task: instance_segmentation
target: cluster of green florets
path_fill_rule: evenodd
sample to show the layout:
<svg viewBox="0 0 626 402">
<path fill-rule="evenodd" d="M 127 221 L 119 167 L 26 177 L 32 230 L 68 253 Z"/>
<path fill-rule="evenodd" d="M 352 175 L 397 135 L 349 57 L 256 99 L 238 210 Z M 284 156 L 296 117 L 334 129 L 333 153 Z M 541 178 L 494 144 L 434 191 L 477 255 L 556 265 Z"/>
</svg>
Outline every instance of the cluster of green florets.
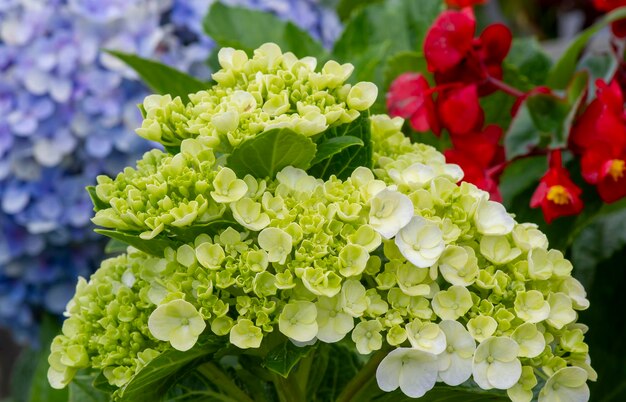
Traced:
<svg viewBox="0 0 626 402">
<path fill-rule="evenodd" d="M 120 387 L 149 360 L 168 347 L 183 351 L 192 348 L 205 330 L 224 337 L 241 349 L 258 348 L 267 334 L 278 331 L 298 345 L 319 342 L 333 343 L 349 336 L 359 353 L 368 354 L 389 345 L 396 348 L 381 362 L 377 375 L 380 388 L 389 391 L 399 388 L 409 396 L 420 397 L 439 381 L 455 386 L 472 378 L 482 389 L 505 389 L 514 401 L 531 401 L 538 379 L 545 382 L 539 400 L 554 401 L 574 395 L 583 400 L 588 396 L 587 379 L 595 379 L 584 340 L 585 326 L 576 323 L 577 312 L 589 306 L 583 287 L 571 275 L 572 265 L 557 250 L 548 250 L 548 240 L 534 225 L 516 223 L 500 204 L 488 200 L 488 194 L 465 182 L 459 185 L 463 172 L 431 147 L 410 142 L 400 130 L 404 120 L 377 116 L 370 117 L 374 168 L 357 167 L 346 180 L 314 178 L 301 169 L 286 167 L 273 178 L 239 177 L 215 157 L 213 146 L 223 139 L 211 132 L 180 140 L 180 152 L 173 156 L 155 150 L 147 154 L 136 169 L 127 169 L 114 180 L 101 177 L 95 193 L 109 207 L 99 210 L 94 222 L 125 233 L 141 233 L 141 239 L 166 238 L 171 246 L 155 257 L 131 248 L 127 255 L 107 261 L 88 283 L 81 279 L 68 310 L 69 318 L 53 345 L 49 378 L 55 386 L 64 386 L 81 367 L 101 368 L 110 383 Z M 290 56 L 269 58 L 267 47 L 250 61 L 228 50 L 230 67 L 216 75 L 220 85 L 243 85 L 260 70 L 276 72 L 276 66 L 298 65 Z M 217 109 L 208 109 L 203 123 L 193 124 L 208 128 Z M 215 108 L 224 99 L 208 93 L 197 97 L 216 97 Z M 232 222 L 218 230 L 211 223 Z M 267 101 L 264 89 L 252 97 L 262 96 Z M 402 380 L 419 376 L 420 382 Z"/>
<path fill-rule="evenodd" d="M 222 69 L 212 75 L 217 84 L 207 90 L 189 95 L 190 102 L 185 105 L 179 97 L 153 95 L 146 98 L 143 105 L 145 120 L 137 132 L 142 137 L 162 143 L 167 146 L 177 146 L 186 138 L 209 137 L 219 140 L 215 146 L 226 152 L 237 146 L 243 141 L 273 128 L 288 128 L 300 134 L 311 136 L 321 133 L 330 127 L 354 121 L 362 111 L 369 109 L 377 97 L 377 88 L 373 83 L 361 82 L 353 86 L 345 83 L 355 68 L 351 65 L 329 61 L 317 72 L 317 60 L 312 57 L 298 58 L 291 53 L 283 53 L 276 44 L 265 44 L 254 51 L 254 55 L 250 60 L 244 51 L 227 48 L 220 49 L 218 57 Z"/>
</svg>

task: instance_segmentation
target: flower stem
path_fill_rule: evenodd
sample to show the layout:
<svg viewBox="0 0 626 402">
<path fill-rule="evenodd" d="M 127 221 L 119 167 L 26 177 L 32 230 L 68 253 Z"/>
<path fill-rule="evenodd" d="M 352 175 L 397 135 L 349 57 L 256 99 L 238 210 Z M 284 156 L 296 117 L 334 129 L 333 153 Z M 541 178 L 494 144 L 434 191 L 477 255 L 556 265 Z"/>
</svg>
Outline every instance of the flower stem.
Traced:
<svg viewBox="0 0 626 402">
<path fill-rule="evenodd" d="M 231 378 L 227 375 L 217 366 L 211 362 L 207 362 L 198 367 L 197 370 L 202 374 L 222 392 L 238 402 L 253 402 L 253 400 L 240 388 L 233 382 Z"/>
<path fill-rule="evenodd" d="M 278 374 L 274 374 L 274 379 L 273 380 L 280 402 L 295 402 L 306 401 L 304 393 L 298 384 L 296 376 L 291 376 L 291 378 L 285 378 Z"/>
<path fill-rule="evenodd" d="M 384 348 L 376 352 L 349 383 L 345 387 L 337 398 L 336 402 L 350 402 L 369 381 L 375 378 L 377 368 L 379 364 L 384 358 L 388 354 L 388 350 Z"/>
<path fill-rule="evenodd" d="M 525 93 L 513 87 L 498 79 L 488 75 L 487 80 L 488 82 L 502 91 L 514 97 L 519 98 L 525 96 Z"/>
</svg>

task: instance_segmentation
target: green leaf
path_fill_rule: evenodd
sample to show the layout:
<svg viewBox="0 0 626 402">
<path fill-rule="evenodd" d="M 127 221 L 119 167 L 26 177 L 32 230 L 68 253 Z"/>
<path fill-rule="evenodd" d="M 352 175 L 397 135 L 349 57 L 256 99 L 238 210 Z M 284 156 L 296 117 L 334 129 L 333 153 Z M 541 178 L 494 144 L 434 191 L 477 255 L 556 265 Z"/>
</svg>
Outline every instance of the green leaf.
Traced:
<svg viewBox="0 0 626 402">
<path fill-rule="evenodd" d="M 185 243 L 192 243 L 199 234 L 207 234 L 213 236 L 217 234 L 221 230 L 232 227 L 239 231 L 243 228 L 232 217 L 229 219 L 223 217 L 205 224 L 199 224 L 181 228 L 173 227 L 168 229 L 175 237 L 175 239 Z"/>
<path fill-rule="evenodd" d="M 116 254 L 125 253 L 127 249 L 128 245 L 128 244 L 119 240 L 115 239 L 110 239 L 107 243 L 105 247 L 105 254 Z"/>
<path fill-rule="evenodd" d="M 342 136 L 328 139 L 322 143 L 318 144 L 317 152 L 310 165 L 314 165 L 331 157 L 341 152 L 348 147 L 357 146 L 364 146 L 363 139 L 352 136 Z"/>
<path fill-rule="evenodd" d="M 248 174 L 258 178 L 273 177 L 286 166 L 291 166 L 303 169 L 307 169 L 316 152 L 316 146 L 310 138 L 285 128 L 277 128 L 262 133 L 244 142 L 237 147 L 228 158 L 227 165 L 241 177 Z"/>
<path fill-rule="evenodd" d="M 598 32 L 610 23 L 617 20 L 626 18 L 626 6 L 615 10 L 608 14 L 599 22 L 581 32 L 576 38 L 571 41 L 570 45 L 558 61 L 554 64 L 549 73 L 546 84 L 551 88 L 560 89 L 564 88 L 575 73 L 577 62 L 585 48 L 589 40 Z"/>
<path fill-rule="evenodd" d="M 579 110 L 587 97 L 589 82 L 589 73 L 585 71 L 581 71 L 574 76 L 566 91 L 566 99 L 568 103 L 569 110 L 563 123 L 561 129 L 552 136 L 551 147 L 556 148 L 562 148 L 567 146 L 569 135 Z"/>
<path fill-rule="evenodd" d="M 101 200 L 97 195 L 95 186 L 87 186 L 86 189 L 94 206 L 94 210 L 96 211 L 110 208 L 109 204 Z"/>
<path fill-rule="evenodd" d="M 512 200 L 529 188 L 535 188 L 539 180 L 543 175 L 547 169 L 547 161 L 545 156 L 536 156 L 521 159 L 514 161 L 507 166 L 500 180 L 500 190 L 506 207 L 510 209 Z"/>
<path fill-rule="evenodd" d="M 53 339 L 59 332 L 61 327 L 59 322 L 56 318 L 47 314 L 43 316 L 39 337 L 40 348 L 35 348 L 29 347 L 24 349 L 19 358 L 13 373 L 13 380 L 11 386 L 11 394 L 15 402 L 66 402 L 68 399 L 68 388 L 60 390 L 53 389 L 49 384 L 47 377 L 47 373 L 49 365 L 47 360 L 50 352 L 50 345 Z"/>
<path fill-rule="evenodd" d="M 261 45 L 267 42 L 273 42 L 280 46 L 284 52 L 290 51 L 299 57 L 311 56 L 325 58 L 327 53 L 321 44 L 291 22 L 284 21 L 269 13 L 238 7 L 230 7 L 216 1 L 211 7 L 203 22 L 205 32 L 221 47 L 232 47 L 243 50 L 250 54 Z"/>
<path fill-rule="evenodd" d="M 393 81 L 402 74 L 408 72 L 416 72 L 426 74 L 427 72 L 427 65 L 424 56 L 420 53 L 409 51 L 404 51 L 396 54 L 387 61 L 384 71 L 384 89 L 388 89 Z"/>
<path fill-rule="evenodd" d="M 172 349 L 164 352 L 151 361 L 136 374 L 132 378 L 125 386 L 116 391 L 114 396 L 121 401 L 135 402 L 140 401 L 157 401 L 162 400 L 168 389 L 175 384 L 190 370 L 207 359 L 220 348 L 224 345 L 225 339 L 211 335 L 202 337 L 192 349 L 184 352 Z"/>
<path fill-rule="evenodd" d="M 111 395 L 100 390 L 94 387 L 93 382 L 96 377 L 94 373 L 82 372 L 78 372 L 75 376 L 69 386 L 69 397 L 68 402 L 107 402 L 111 400 Z"/>
<path fill-rule="evenodd" d="M 568 103 L 564 100 L 553 95 L 543 94 L 535 94 L 527 98 L 526 103 L 535 127 L 540 131 L 549 133 L 559 131 L 561 126 L 567 115 L 569 110 Z"/>
<path fill-rule="evenodd" d="M 608 83 L 615 74 L 619 65 L 617 59 L 611 54 L 591 54 L 583 57 L 578 66 L 577 70 L 581 71 L 585 71 L 589 73 L 588 98 L 593 100 L 595 97 L 595 80 L 601 79 Z"/>
<path fill-rule="evenodd" d="M 299 347 L 293 344 L 290 340 L 286 340 L 276 347 L 269 351 L 263 362 L 263 366 L 269 370 L 286 378 L 287 378 L 292 369 L 297 365 L 299 361 L 310 353 L 313 347 L 309 346 Z"/>
<path fill-rule="evenodd" d="M 97 233 L 119 241 L 136 248 L 146 253 L 159 257 L 163 257 L 163 251 L 168 247 L 175 248 L 181 244 L 171 239 L 156 237 L 156 238 L 148 240 L 141 239 L 138 234 L 134 234 L 105 229 L 95 229 L 96 234 Z"/>
<path fill-rule="evenodd" d="M 358 10 L 371 4 L 383 2 L 385 0 L 339 0 L 339 3 L 336 8 L 337 15 L 339 16 L 342 21 L 346 20 Z"/>
<path fill-rule="evenodd" d="M 513 66 L 534 86 L 542 85 L 545 81 L 552 64 L 550 57 L 545 53 L 536 38 L 531 37 L 527 38 L 514 38 L 511 49 L 505 60 L 506 63 Z"/>
<path fill-rule="evenodd" d="M 626 247 L 626 231 L 622 228 L 626 227 L 626 199 L 614 204 L 604 205 L 600 211 L 598 216 L 593 220 L 582 230 L 573 242 L 571 254 L 572 260 L 577 276 L 586 286 L 590 285 L 594 277 L 596 266 L 610 258 L 621 249 Z"/>
<path fill-rule="evenodd" d="M 108 53 L 118 58 L 136 71 L 147 86 L 157 93 L 162 94 L 169 94 L 173 97 L 180 96 L 185 103 L 188 102 L 188 94 L 197 92 L 208 88 L 209 84 L 201 81 L 187 74 L 161 63 L 151 60 L 142 58 L 134 55 L 112 50 L 107 50 Z"/>
<path fill-rule="evenodd" d="M 516 115 L 512 120 L 504 139 L 505 152 L 508 160 L 512 160 L 517 157 L 526 154 L 534 148 L 539 145 L 541 139 L 540 134 L 536 127 L 526 101 L 522 103 Z"/>
<path fill-rule="evenodd" d="M 481 402 L 485 401 L 502 402 L 507 402 L 511 400 L 501 391 L 494 390 L 490 391 L 486 391 L 476 387 L 467 387 L 461 386 L 453 387 L 441 385 L 437 385 L 431 390 L 426 393 L 423 397 L 419 398 L 419 402 Z M 400 390 L 390 393 L 386 393 L 380 397 L 372 399 L 372 402 L 414 402 L 416 399 L 406 396 Z"/>
<path fill-rule="evenodd" d="M 385 63 L 380 62 L 388 59 L 399 52 L 408 51 L 421 51 L 424 38 L 429 27 L 434 20 L 444 8 L 442 0 L 389 0 L 384 2 L 374 4 L 358 9 L 349 20 L 344 31 L 333 47 L 332 57 L 340 61 L 353 63 L 356 68 L 355 80 L 365 80 L 374 82 L 380 88 L 384 88 L 384 75 Z M 373 48 L 377 57 L 373 58 Z"/>
<path fill-rule="evenodd" d="M 350 347 L 340 342 L 331 344 L 320 344 L 319 349 L 326 349 L 327 361 L 325 361 L 325 369 L 320 373 L 313 371 L 314 378 L 309 383 L 320 383 L 316 393 L 317 401 L 335 401 L 340 394 L 342 390 L 359 371 L 363 364 L 358 360 L 359 356 L 354 349 L 354 346 Z M 321 379 L 315 377 L 321 375 Z"/>
<path fill-rule="evenodd" d="M 351 123 L 332 128 L 323 133 L 322 137 L 318 139 L 317 143 L 323 143 L 333 138 L 349 136 L 358 138 L 363 142 L 364 146 L 358 147 L 349 147 L 344 149 L 340 152 L 325 160 L 312 166 L 308 171 L 309 174 L 322 179 L 328 179 L 332 174 L 341 179 L 345 179 L 350 176 L 353 170 L 360 166 L 371 168 L 372 164 L 372 152 L 370 125 L 368 116 L 361 115 L 358 119 Z"/>
<path fill-rule="evenodd" d="M 589 326 L 590 330 L 585 336 L 585 340 L 589 347 L 592 365 L 598 374 L 598 381 L 589 383 L 593 401 L 614 402 L 626 401 L 626 365 L 623 360 L 626 355 L 626 316 L 621 307 L 624 301 L 624 289 L 623 285 L 626 281 L 626 270 L 623 265 L 626 260 L 626 248 L 622 247 L 612 258 L 592 267 L 596 274 L 593 283 L 586 286 L 591 304 L 589 309 L 581 312 L 579 321 Z M 623 226 L 613 225 L 613 229 L 618 230 L 612 234 L 608 232 L 603 233 L 603 240 L 610 240 L 613 236 L 623 234 Z M 604 247 L 602 243 L 589 237 L 592 243 Z"/>
</svg>

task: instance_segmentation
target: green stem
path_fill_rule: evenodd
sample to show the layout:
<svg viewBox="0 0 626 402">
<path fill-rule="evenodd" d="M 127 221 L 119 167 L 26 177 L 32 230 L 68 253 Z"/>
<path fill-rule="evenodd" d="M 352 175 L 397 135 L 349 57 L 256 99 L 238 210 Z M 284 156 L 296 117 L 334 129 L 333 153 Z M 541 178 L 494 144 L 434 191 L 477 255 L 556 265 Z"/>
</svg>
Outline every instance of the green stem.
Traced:
<svg viewBox="0 0 626 402">
<path fill-rule="evenodd" d="M 548 380 L 548 376 L 545 374 L 540 370 L 536 368 L 533 369 L 535 370 L 533 370 L 536 375 L 546 381 Z"/>
<path fill-rule="evenodd" d="M 316 353 L 316 348 L 312 348 L 306 356 L 299 361 L 297 369 L 293 374 L 293 377 L 295 377 L 296 382 L 299 386 L 302 392 L 306 395 L 308 387 L 308 381 Z"/>
<path fill-rule="evenodd" d="M 306 399 L 303 392 L 298 385 L 296 381 L 292 381 L 296 378 L 292 375 L 291 380 L 289 378 L 285 378 L 278 374 L 274 374 L 274 378 L 273 380 L 280 402 L 304 402 Z"/>
<path fill-rule="evenodd" d="M 207 362 L 198 367 L 197 370 L 216 386 L 222 392 L 239 402 L 253 402 L 253 400 L 240 388 L 217 366 L 211 362 Z"/>
<path fill-rule="evenodd" d="M 384 348 L 375 353 L 370 359 L 352 379 L 341 392 L 336 401 L 337 402 L 348 402 L 353 401 L 353 399 L 366 384 L 375 377 L 376 370 L 379 364 L 388 353 L 388 349 Z"/>
</svg>

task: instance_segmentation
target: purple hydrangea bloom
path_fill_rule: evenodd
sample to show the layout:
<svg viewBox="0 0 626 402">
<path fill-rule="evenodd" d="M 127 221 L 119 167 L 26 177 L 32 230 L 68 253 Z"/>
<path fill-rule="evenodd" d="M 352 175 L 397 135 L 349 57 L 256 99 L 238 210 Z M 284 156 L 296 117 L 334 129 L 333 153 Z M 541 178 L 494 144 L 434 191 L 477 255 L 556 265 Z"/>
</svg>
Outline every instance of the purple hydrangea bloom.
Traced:
<svg viewBox="0 0 626 402">
<path fill-rule="evenodd" d="M 98 174 L 113 175 L 131 164 L 153 145 L 132 133 L 142 119 L 136 107 L 148 93 L 133 71 L 115 58 L 100 50 L 106 48 L 119 50 L 158 60 L 202 78 L 208 78 L 210 73 L 205 62 L 213 47 L 213 42 L 202 33 L 202 19 L 212 0 L 0 0 L 0 325 L 11 329 L 19 341 L 33 340 L 38 320 L 44 311 L 60 314 L 71 296 L 78 275 L 87 276 L 95 269 L 103 257 L 105 240 L 94 234 L 90 221 L 93 211 L 85 186 L 93 184 Z M 341 29 L 335 13 L 320 4 L 320 0 L 225 0 L 226 4 L 243 6 L 268 11 L 297 24 L 329 46 Z"/>
</svg>

